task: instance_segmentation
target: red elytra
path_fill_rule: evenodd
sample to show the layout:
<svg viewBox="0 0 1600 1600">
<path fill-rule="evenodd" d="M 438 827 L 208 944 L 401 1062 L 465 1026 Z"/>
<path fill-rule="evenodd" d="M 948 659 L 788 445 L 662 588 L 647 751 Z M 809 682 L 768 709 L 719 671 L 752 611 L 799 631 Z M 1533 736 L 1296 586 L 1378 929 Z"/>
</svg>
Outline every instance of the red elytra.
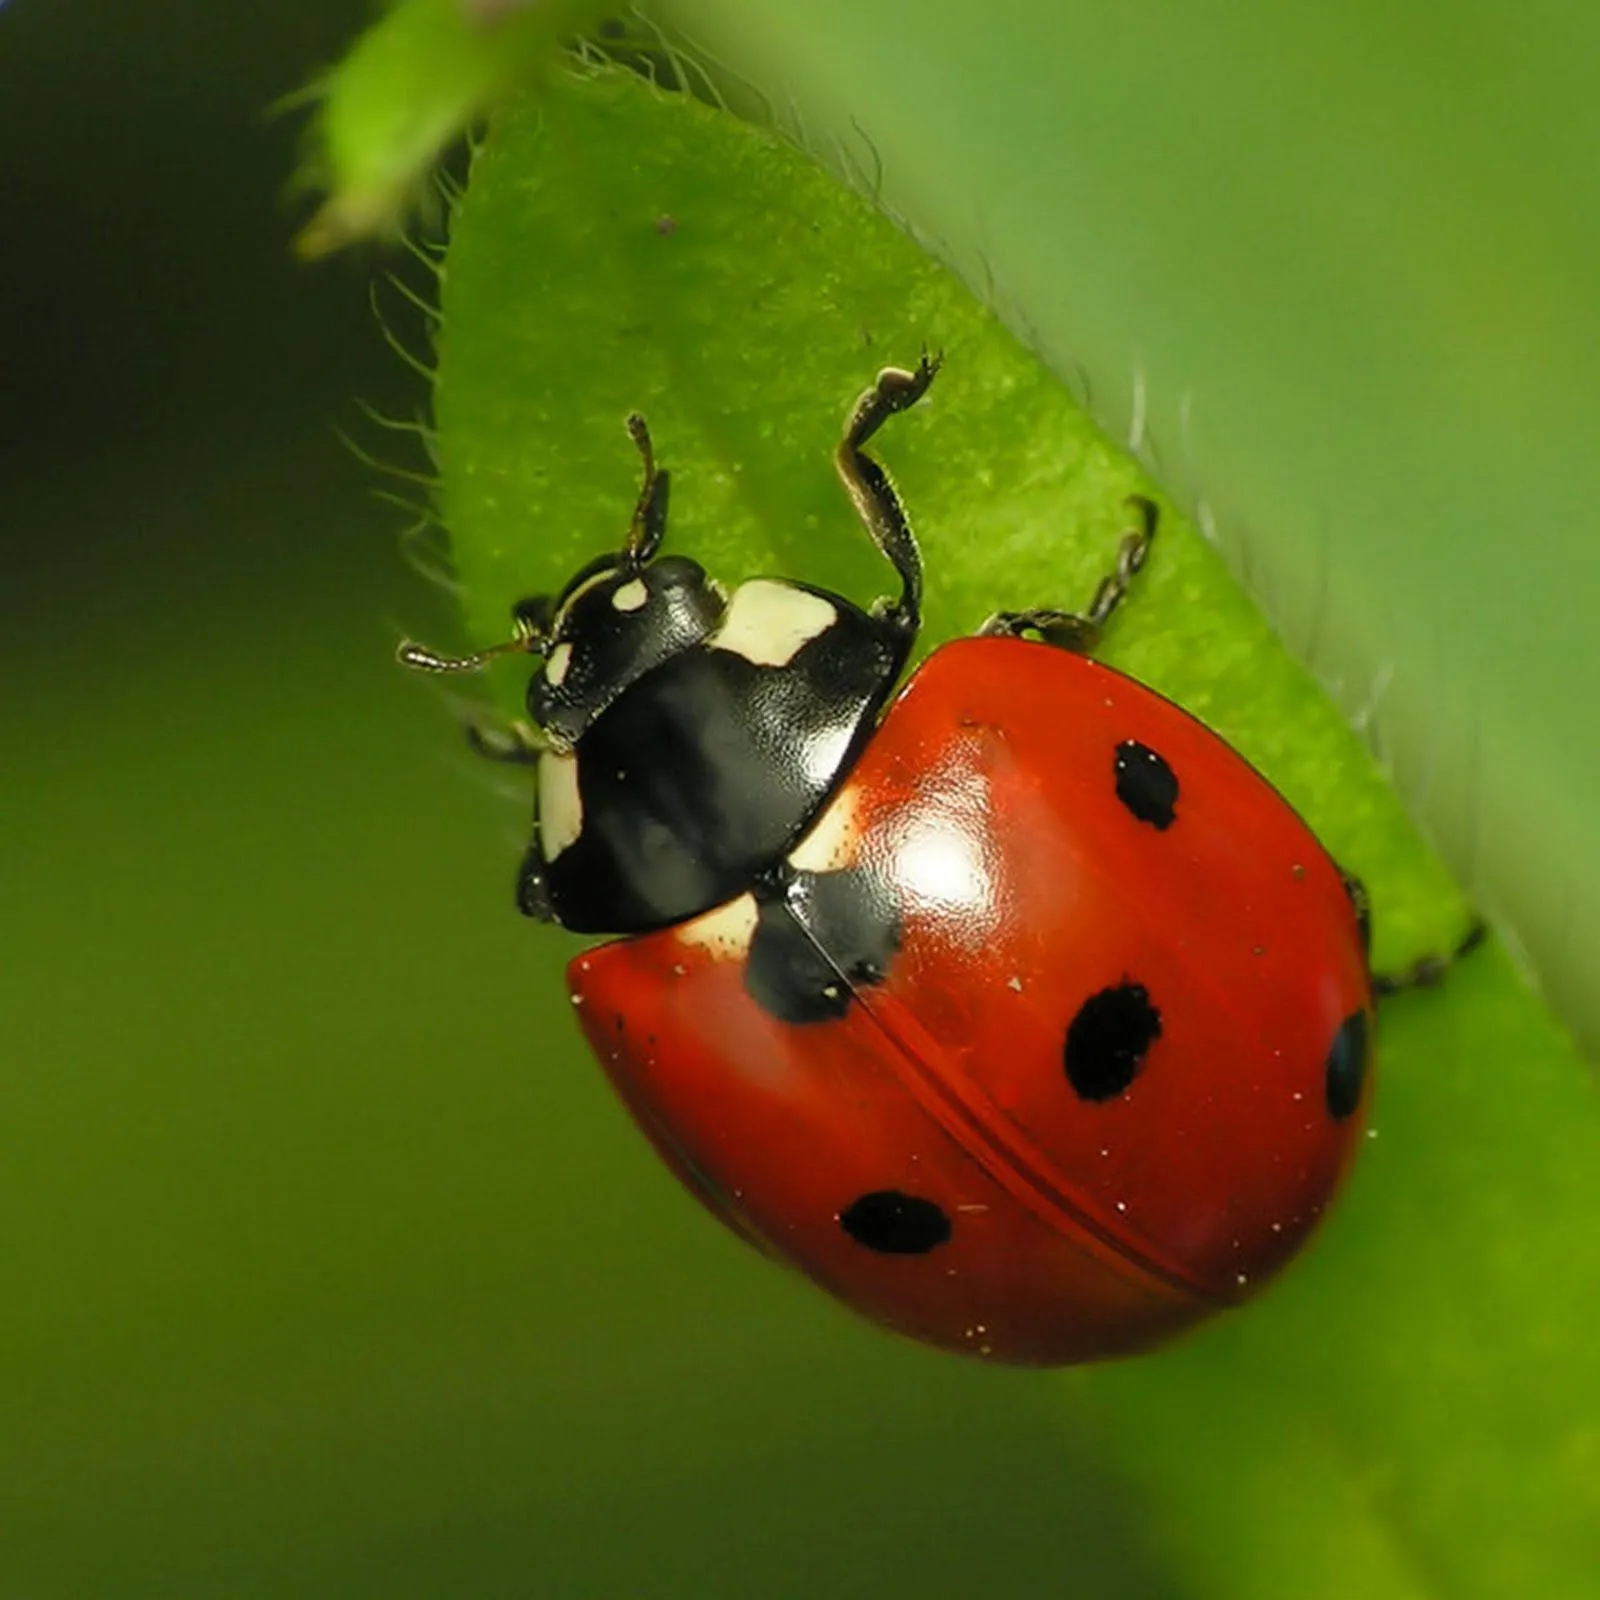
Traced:
<svg viewBox="0 0 1600 1600">
<path fill-rule="evenodd" d="M 944 645 L 914 674 L 792 859 L 811 870 L 866 868 L 895 893 L 899 935 L 879 981 L 857 985 L 842 1016 L 794 1024 L 756 1003 L 745 987 L 755 903 L 748 895 L 684 924 L 593 949 L 571 962 L 568 981 L 586 1037 L 630 1111 L 679 1177 L 730 1227 L 878 1323 L 951 1350 L 1025 1364 L 1071 1363 L 1140 1352 L 1253 1293 L 1299 1250 L 1339 1186 L 1365 1122 L 1372 994 L 1359 919 L 1339 870 L 1292 808 L 1240 755 L 1180 708 L 1118 672 L 1072 652 L 1010 638 L 978 637 Z M 1128 763 L 1155 769 L 1154 799 L 1118 778 Z M 1075 1083 L 1072 1055 L 1087 1038 L 1091 1074 Z"/>
</svg>

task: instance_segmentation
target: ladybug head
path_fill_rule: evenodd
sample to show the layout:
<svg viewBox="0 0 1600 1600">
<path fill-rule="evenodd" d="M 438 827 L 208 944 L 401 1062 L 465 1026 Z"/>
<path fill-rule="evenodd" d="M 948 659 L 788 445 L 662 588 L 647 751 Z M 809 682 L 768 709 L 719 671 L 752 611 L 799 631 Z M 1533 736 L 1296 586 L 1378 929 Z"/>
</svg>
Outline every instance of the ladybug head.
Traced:
<svg viewBox="0 0 1600 1600">
<path fill-rule="evenodd" d="M 445 656 L 412 641 L 403 641 L 397 654 L 403 663 L 427 672 L 472 672 L 505 653 L 526 653 L 544 657 L 527 690 L 528 713 L 556 749 L 570 749 L 589 726 L 631 683 L 671 656 L 701 641 L 717 627 L 726 609 L 726 596 L 699 564 L 685 557 L 657 555 L 665 530 L 669 476 L 656 468 L 645 419 L 636 413 L 627 418 L 627 428 L 643 461 L 643 482 L 623 547 L 584 564 L 557 594 L 526 598 L 513 606 L 514 637 L 464 657 Z"/>
<path fill-rule="evenodd" d="M 593 720 L 639 677 L 671 656 L 703 640 L 717 625 L 727 605 L 722 590 L 696 561 L 678 555 L 643 561 L 627 546 L 620 554 L 604 556 L 582 567 L 553 601 L 546 596 L 519 604 L 514 614 L 532 649 L 543 651 L 543 667 L 531 679 L 526 698 L 529 716 L 558 746 L 572 746 Z"/>
<path fill-rule="evenodd" d="M 726 599 L 699 564 L 682 556 L 657 557 L 666 527 L 669 475 L 656 467 L 649 432 L 642 415 L 633 412 L 625 423 L 643 464 L 643 482 L 622 549 L 584 564 L 554 598 L 541 597 L 518 604 L 513 615 L 525 648 L 543 654 L 543 665 L 529 684 L 526 701 L 530 717 L 557 748 L 571 748 L 591 723 L 633 682 L 666 659 L 701 641 L 719 623 Z"/>
</svg>

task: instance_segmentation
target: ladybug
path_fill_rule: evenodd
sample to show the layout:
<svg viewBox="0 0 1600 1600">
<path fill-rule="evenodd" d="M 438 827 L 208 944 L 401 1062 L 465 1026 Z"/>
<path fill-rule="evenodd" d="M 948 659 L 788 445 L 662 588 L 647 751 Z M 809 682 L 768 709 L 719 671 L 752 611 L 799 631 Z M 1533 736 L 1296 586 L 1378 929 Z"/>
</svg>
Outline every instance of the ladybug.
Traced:
<svg viewBox="0 0 1600 1600">
<path fill-rule="evenodd" d="M 472 670 L 507 650 L 538 656 L 518 741 L 492 752 L 537 763 L 537 825 L 517 882 L 522 912 L 577 932 L 623 936 L 575 957 L 567 977 L 580 1028 L 629 1111 L 679 1180 L 731 1230 L 878 1323 L 949 1351 L 1029 1365 L 1076 1363 L 1140 1352 L 1253 1295 L 1303 1247 L 1351 1166 L 1369 1103 L 1375 996 L 1438 978 L 1442 961 L 1384 981 L 1369 972 L 1366 899 L 1285 800 L 1226 743 L 1169 700 L 1090 656 L 1150 550 L 1158 513 L 1146 499 L 1087 612 L 1005 612 L 931 654 L 895 693 L 919 629 L 923 574 L 917 543 L 884 468 L 864 449 L 886 420 L 922 399 L 939 366 L 925 355 L 915 370 L 885 369 L 849 413 L 835 464 L 867 534 L 895 572 L 900 593 L 868 610 L 805 582 L 756 577 L 727 592 L 693 558 L 661 553 L 669 491 L 642 417 L 628 419 L 644 481 L 623 547 L 583 566 L 557 595 L 519 602 L 509 642 L 458 660 L 406 643 L 401 660 L 429 671 Z"/>
</svg>

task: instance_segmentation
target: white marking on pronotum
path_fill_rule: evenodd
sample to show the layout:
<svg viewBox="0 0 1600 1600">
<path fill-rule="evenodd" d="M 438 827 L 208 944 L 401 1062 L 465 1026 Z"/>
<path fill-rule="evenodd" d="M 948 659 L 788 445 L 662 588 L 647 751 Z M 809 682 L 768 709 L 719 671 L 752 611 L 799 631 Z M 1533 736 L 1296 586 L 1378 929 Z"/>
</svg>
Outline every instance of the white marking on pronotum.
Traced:
<svg viewBox="0 0 1600 1600">
<path fill-rule="evenodd" d="M 706 641 L 711 647 L 737 653 L 755 665 L 785 666 L 804 645 L 837 622 L 837 607 L 820 596 L 779 581 L 758 578 L 743 584 L 734 592 L 719 629 Z"/>
<path fill-rule="evenodd" d="M 546 861 L 553 861 L 578 838 L 582 830 L 583 818 L 577 759 L 574 755 L 547 751 L 540 756 L 538 771 L 538 804 L 541 847 Z"/>
<path fill-rule="evenodd" d="M 853 791 L 847 788 L 833 800 L 788 857 L 790 865 L 801 871 L 822 872 L 838 870 L 853 864 L 860 833 L 856 825 L 856 799 Z"/>
<path fill-rule="evenodd" d="M 746 893 L 677 927 L 674 932 L 681 943 L 701 948 L 716 959 L 743 960 L 748 954 L 758 923 L 758 909 L 753 895 Z"/>
<path fill-rule="evenodd" d="M 544 670 L 545 681 L 552 687 L 558 687 L 563 683 L 570 665 L 572 654 L 572 644 L 563 640 L 552 649 L 546 659 Z"/>
<path fill-rule="evenodd" d="M 613 607 L 620 612 L 629 612 L 637 610 L 644 606 L 648 598 L 648 590 L 643 580 L 636 578 L 620 586 L 614 591 L 611 601 Z"/>
</svg>

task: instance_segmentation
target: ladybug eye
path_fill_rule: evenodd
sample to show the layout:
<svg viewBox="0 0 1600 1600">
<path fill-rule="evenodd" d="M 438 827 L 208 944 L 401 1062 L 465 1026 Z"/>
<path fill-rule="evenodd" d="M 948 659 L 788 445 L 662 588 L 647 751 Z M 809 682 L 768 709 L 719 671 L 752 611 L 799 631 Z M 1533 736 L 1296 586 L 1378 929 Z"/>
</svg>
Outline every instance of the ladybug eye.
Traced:
<svg viewBox="0 0 1600 1600">
<path fill-rule="evenodd" d="M 1098 1103 L 1126 1092 L 1142 1067 L 1147 1050 L 1162 1034 L 1161 1016 L 1144 985 L 1125 979 L 1121 984 L 1101 990 L 1089 998 L 1074 1017 L 1067 1031 L 1064 1053 L 1066 1076 L 1079 1099 Z"/>
<path fill-rule="evenodd" d="M 1368 1019 L 1365 1011 L 1356 1011 L 1339 1026 L 1325 1063 L 1325 1094 L 1328 1111 L 1335 1120 L 1345 1120 L 1355 1112 L 1360 1103 L 1368 1059 Z"/>
<path fill-rule="evenodd" d="M 841 1227 L 856 1242 L 879 1253 L 903 1255 L 925 1254 L 949 1240 L 953 1228 L 946 1213 L 934 1202 L 894 1190 L 884 1190 L 863 1194 L 837 1217 Z"/>
<path fill-rule="evenodd" d="M 1119 800 L 1136 819 L 1164 832 L 1175 820 L 1175 807 L 1179 791 L 1178 779 L 1162 755 L 1135 740 L 1125 740 L 1117 746 L 1114 761 L 1116 793 Z"/>
</svg>

